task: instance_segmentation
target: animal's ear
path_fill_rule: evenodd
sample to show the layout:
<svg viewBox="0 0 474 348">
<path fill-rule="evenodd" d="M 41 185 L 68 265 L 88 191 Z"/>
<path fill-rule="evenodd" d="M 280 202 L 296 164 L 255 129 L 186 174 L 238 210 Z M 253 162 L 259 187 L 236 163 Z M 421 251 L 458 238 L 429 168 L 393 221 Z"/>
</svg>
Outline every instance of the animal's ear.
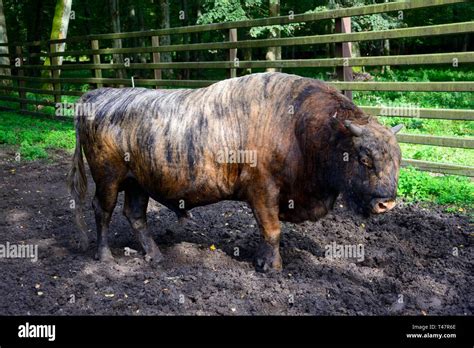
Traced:
<svg viewBox="0 0 474 348">
<path fill-rule="evenodd" d="M 345 128 L 343 124 L 337 117 L 337 112 L 335 112 L 330 118 L 329 123 L 331 127 L 334 131 L 344 131 L 345 129 Z"/>
</svg>

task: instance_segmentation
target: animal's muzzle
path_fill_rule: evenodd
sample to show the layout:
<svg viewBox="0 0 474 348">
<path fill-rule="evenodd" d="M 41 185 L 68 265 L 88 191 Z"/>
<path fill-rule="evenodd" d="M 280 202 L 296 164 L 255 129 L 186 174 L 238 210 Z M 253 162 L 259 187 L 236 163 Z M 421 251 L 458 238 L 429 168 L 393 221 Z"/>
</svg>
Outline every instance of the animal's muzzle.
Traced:
<svg viewBox="0 0 474 348">
<path fill-rule="evenodd" d="M 394 208 L 396 204 L 396 200 L 389 198 L 377 198 L 371 200 L 371 209 L 373 213 L 378 214 L 384 213 Z"/>
</svg>

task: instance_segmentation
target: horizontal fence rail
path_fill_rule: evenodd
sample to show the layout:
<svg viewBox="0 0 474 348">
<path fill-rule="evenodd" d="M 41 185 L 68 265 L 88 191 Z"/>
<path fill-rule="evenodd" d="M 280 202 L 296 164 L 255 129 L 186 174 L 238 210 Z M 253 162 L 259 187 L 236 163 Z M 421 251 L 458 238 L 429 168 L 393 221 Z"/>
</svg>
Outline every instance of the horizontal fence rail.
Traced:
<svg viewBox="0 0 474 348">
<path fill-rule="evenodd" d="M 208 43 L 181 44 L 152 47 L 111 48 L 68 51 L 66 55 L 73 56 L 108 54 L 126 54 L 139 53 L 170 52 L 204 50 L 223 50 L 232 49 L 273 47 L 307 45 L 350 42 L 416 37 L 469 33 L 474 31 L 474 21 L 468 22 L 418 27 L 377 31 L 352 33 L 348 34 L 333 34 L 270 39 L 262 39 Z M 65 56 L 64 52 L 42 52 L 26 54 L 23 56 L 32 57 L 52 57 Z M 8 54 L 0 54 L 0 56 L 8 56 Z"/>
<path fill-rule="evenodd" d="M 474 82 L 406 82 L 402 83 L 398 82 L 327 82 L 331 85 L 342 90 L 373 91 L 444 91 L 459 92 L 474 91 Z M 108 84 L 120 84 L 131 85 L 132 81 L 129 79 L 105 78 L 49 78 L 29 77 L 7 76 L 0 76 L 0 80 L 5 80 L 26 81 L 44 83 L 59 83 L 61 82 L 75 84 L 82 84 L 86 83 L 93 84 L 101 83 Z M 152 79 L 138 79 L 133 82 L 135 85 L 148 86 L 172 86 L 195 87 L 205 87 L 217 82 L 217 80 L 165 80 L 159 81 Z"/>
<path fill-rule="evenodd" d="M 383 116 L 388 117 L 423 118 L 430 119 L 458 120 L 470 121 L 474 121 L 474 110 L 466 109 L 468 110 L 460 109 L 445 109 L 423 108 L 412 108 L 410 114 L 404 114 L 400 112 L 393 110 L 389 109 L 385 106 L 361 106 L 362 110 L 370 114 Z"/>
<path fill-rule="evenodd" d="M 362 66 L 405 65 L 451 64 L 455 58 L 458 63 L 474 63 L 474 52 L 459 52 L 457 53 L 445 53 L 414 55 L 385 56 L 377 57 L 337 58 L 311 59 L 277 60 L 279 61 L 238 61 L 238 68 L 287 68 L 310 67 Z M 61 66 L 61 70 L 83 70 L 102 69 L 107 70 L 112 69 L 164 69 L 168 68 L 173 69 L 227 69 L 236 67 L 235 61 L 216 61 L 214 62 L 181 62 L 159 63 L 130 63 L 130 65 L 125 67 L 121 64 L 90 64 L 86 63 L 78 64 L 65 64 Z M 23 65 L 17 69 L 57 70 L 58 68 L 54 66 Z M 6 68 L 15 69 L 10 65 L 4 65 L 0 64 L 0 68 Z"/>
<path fill-rule="evenodd" d="M 348 17 L 425 8 L 434 8 L 468 2 L 464 0 L 415 0 L 393 2 L 364 6 L 249 20 L 134 32 L 101 34 L 42 41 L 0 43 L 0 46 L 7 46 L 9 51 L 0 56 L 10 58 L 10 64 L 1 64 L 0 69 L 9 69 L 12 75 L 0 75 L 0 110 L 16 110 L 26 114 L 71 120 L 71 117 L 53 116 L 52 112 L 62 99 L 79 97 L 87 90 L 104 86 L 118 86 L 190 88 L 205 87 L 219 80 L 189 79 L 162 79 L 162 72 L 166 69 L 222 69 L 228 71 L 230 76 L 236 76 L 237 69 L 335 68 L 339 72 L 353 67 L 451 64 L 474 64 L 474 52 L 458 52 L 362 57 L 341 56 L 332 58 L 265 60 L 236 60 L 236 51 L 242 49 L 255 49 L 272 47 L 335 44 L 338 49 L 351 42 L 372 41 L 474 33 L 474 21 L 364 32 L 340 32 L 329 34 L 278 38 L 237 40 L 236 29 L 249 29 L 255 27 L 333 20 L 340 21 Z M 339 74 L 339 81 L 328 81 L 329 84 L 345 92 L 352 91 L 439 92 L 474 92 L 474 82 L 468 81 L 425 82 L 375 81 L 370 78 L 365 81 L 355 81 Z M 452 121 L 474 121 L 474 110 L 458 109 L 412 108 L 410 114 L 404 114 L 384 105 L 360 107 L 367 113 L 378 116 L 445 120 Z M 468 149 L 474 149 L 474 137 L 453 137 L 403 133 L 396 135 L 400 143 Z M 221 30 L 229 33 L 228 41 L 159 45 L 159 36 L 209 32 Z M 440 173 L 474 176 L 474 167 L 409 159 L 403 159 L 403 165 Z M 168 52 L 188 52 L 192 51 L 228 52 L 229 60 L 169 62 L 161 61 L 160 54 Z M 144 37 L 148 40 L 145 46 L 135 47 L 111 48 L 111 41 Z M 110 62 L 111 56 L 139 54 L 145 57 L 146 62 L 123 64 Z M 136 71 L 151 71 L 154 78 L 143 78 L 134 75 Z M 69 77 L 66 72 L 84 71 L 85 77 Z M 120 70 L 128 76 L 122 78 L 110 77 Z M 30 64 L 31 58 L 41 59 L 40 64 Z M 67 44 L 64 52 L 58 49 L 62 42 Z M 51 58 L 51 65 L 43 64 L 44 58 Z M 78 62 L 77 57 L 86 57 L 85 62 Z M 58 64 L 59 57 L 65 58 L 63 64 Z M 76 62 L 69 63 L 70 57 L 76 57 Z"/>
<path fill-rule="evenodd" d="M 431 161 L 426 161 L 410 159 L 403 159 L 402 162 L 402 166 L 406 167 L 410 166 L 422 170 L 441 173 L 455 175 L 469 176 L 473 176 L 472 174 L 474 167 L 470 166 L 456 165 L 452 164 L 429 162 Z"/>
</svg>

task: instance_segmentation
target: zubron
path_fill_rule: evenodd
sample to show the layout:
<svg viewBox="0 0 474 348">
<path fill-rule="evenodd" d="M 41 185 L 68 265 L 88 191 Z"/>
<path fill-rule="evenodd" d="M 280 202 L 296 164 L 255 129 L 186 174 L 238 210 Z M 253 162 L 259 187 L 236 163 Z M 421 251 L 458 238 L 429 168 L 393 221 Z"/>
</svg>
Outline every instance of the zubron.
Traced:
<svg viewBox="0 0 474 348">
<path fill-rule="evenodd" d="M 32 262 L 36 262 L 38 259 L 38 245 L 31 245 L 25 244 L 23 245 L 11 244 L 7 241 L 6 244 L 0 244 L 0 258 L 28 258 L 32 259 Z"/>
<path fill-rule="evenodd" d="M 48 341 L 55 341 L 55 325 L 41 325 L 29 324 L 27 321 L 26 324 L 18 327 L 19 332 L 18 333 L 18 337 L 23 338 L 48 338 Z"/>
<path fill-rule="evenodd" d="M 68 179 L 69 190 L 76 205 L 74 211 L 80 234 L 73 238 L 82 250 L 87 250 L 89 243 L 88 228 L 83 218 L 84 199 L 88 190 L 84 154 L 97 187 L 93 202 L 97 231 L 97 254 L 99 261 L 110 262 L 113 258 L 108 242 L 109 224 L 120 192 L 125 191 L 123 211 L 146 254 L 145 260 L 159 262 L 163 257 L 147 225 L 146 211 L 150 198 L 162 204 L 174 212 L 179 220 L 191 218 L 190 210 L 225 200 L 245 202 L 251 207 L 262 235 L 255 256 L 255 266 L 258 271 L 282 270 L 282 262 L 279 248 L 281 236 L 281 220 L 296 223 L 320 220 L 332 210 L 338 197 L 342 195 L 350 209 L 364 216 L 386 213 L 395 207 L 401 155 L 395 134 L 402 129 L 402 125 L 388 128 L 379 123 L 376 118 L 366 114 L 338 90 L 321 81 L 277 72 L 247 75 L 218 82 L 205 88 L 195 89 L 154 90 L 141 88 L 100 88 L 84 94 L 79 102 L 94 104 L 95 113 L 89 117 L 75 116 L 76 146 Z"/>
</svg>

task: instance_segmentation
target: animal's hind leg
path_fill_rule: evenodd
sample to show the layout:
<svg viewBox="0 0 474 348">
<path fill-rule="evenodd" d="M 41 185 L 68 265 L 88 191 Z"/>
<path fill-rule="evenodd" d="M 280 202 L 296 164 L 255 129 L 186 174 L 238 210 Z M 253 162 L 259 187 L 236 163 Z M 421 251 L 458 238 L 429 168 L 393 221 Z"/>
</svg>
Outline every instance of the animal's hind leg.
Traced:
<svg viewBox="0 0 474 348">
<path fill-rule="evenodd" d="M 145 251 L 146 255 L 145 260 L 150 261 L 158 262 L 162 259 L 162 255 L 158 247 L 152 237 L 147 226 L 146 214 L 149 198 L 148 194 L 134 181 L 129 181 L 125 188 L 124 215 L 126 216 L 138 238 L 140 243 Z"/>
<path fill-rule="evenodd" d="M 98 249 L 96 257 L 101 261 L 113 261 L 113 257 L 108 244 L 108 233 L 111 217 L 117 201 L 118 189 L 118 183 L 108 183 L 105 185 L 96 185 L 96 193 L 93 202 L 93 207 L 95 212 L 95 216 L 97 228 L 97 241 Z"/>
</svg>

